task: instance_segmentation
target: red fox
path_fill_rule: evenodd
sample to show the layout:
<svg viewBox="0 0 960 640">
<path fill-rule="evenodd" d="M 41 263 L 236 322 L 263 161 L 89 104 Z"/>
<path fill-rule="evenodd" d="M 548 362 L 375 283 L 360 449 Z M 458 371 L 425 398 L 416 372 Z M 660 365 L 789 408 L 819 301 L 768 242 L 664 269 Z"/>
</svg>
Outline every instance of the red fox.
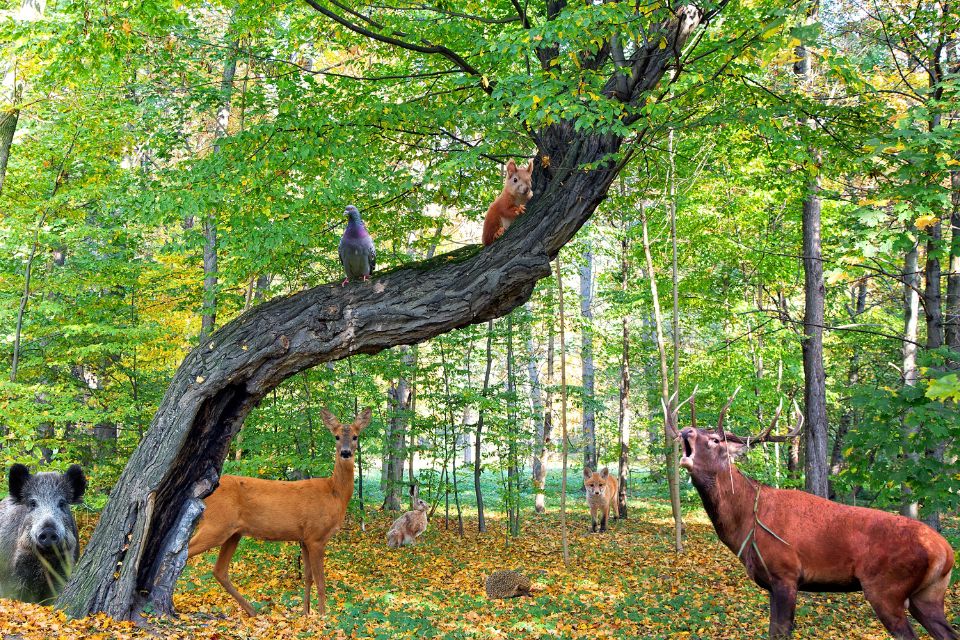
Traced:
<svg viewBox="0 0 960 640">
<path fill-rule="evenodd" d="M 609 474 L 609 469 L 605 467 L 598 472 L 591 472 L 589 468 L 585 468 L 583 472 L 587 503 L 590 508 L 592 521 L 592 531 L 597 533 L 597 512 L 601 511 L 600 532 L 606 532 L 608 517 L 611 511 L 611 505 L 614 505 L 614 514 L 616 514 L 616 499 L 618 491 L 618 479 Z"/>
<path fill-rule="evenodd" d="M 483 227 L 482 240 L 484 246 L 488 246 L 502 234 L 520 214 L 524 212 L 526 205 L 532 197 L 532 181 L 533 159 L 524 167 L 518 168 L 515 161 L 511 159 L 505 166 L 504 179 L 504 187 L 501 193 L 488 209 Z"/>
</svg>

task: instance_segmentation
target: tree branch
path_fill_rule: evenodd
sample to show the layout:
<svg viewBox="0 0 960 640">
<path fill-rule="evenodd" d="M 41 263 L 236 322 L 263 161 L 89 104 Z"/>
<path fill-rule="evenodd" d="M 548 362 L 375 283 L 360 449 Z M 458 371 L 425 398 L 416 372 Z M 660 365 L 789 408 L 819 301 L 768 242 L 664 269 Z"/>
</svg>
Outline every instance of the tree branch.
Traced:
<svg viewBox="0 0 960 640">
<path fill-rule="evenodd" d="M 419 53 L 440 55 L 455 63 L 464 73 L 481 78 L 485 76 L 457 53 L 442 45 L 436 45 L 429 43 L 422 45 L 412 43 L 389 36 L 377 33 L 348 20 L 323 6 L 315 0 L 304 0 L 315 10 L 346 28 L 358 34 L 379 42 Z M 481 88 L 488 94 L 492 93 L 492 82 L 481 82 Z"/>
</svg>

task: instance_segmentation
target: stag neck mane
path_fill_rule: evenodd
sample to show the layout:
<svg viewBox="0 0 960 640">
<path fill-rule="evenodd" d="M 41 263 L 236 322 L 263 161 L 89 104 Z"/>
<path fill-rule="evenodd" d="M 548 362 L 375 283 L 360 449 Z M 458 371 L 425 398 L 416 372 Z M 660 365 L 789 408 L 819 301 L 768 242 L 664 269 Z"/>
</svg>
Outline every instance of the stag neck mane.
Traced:
<svg viewBox="0 0 960 640">
<path fill-rule="evenodd" d="M 765 485 L 743 474 L 735 464 L 730 464 L 726 470 L 716 474 L 691 474 L 692 481 L 700 496 L 706 511 L 721 541 L 736 553 L 753 524 L 754 511 L 757 504 L 757 494 Z"/>
</svg>

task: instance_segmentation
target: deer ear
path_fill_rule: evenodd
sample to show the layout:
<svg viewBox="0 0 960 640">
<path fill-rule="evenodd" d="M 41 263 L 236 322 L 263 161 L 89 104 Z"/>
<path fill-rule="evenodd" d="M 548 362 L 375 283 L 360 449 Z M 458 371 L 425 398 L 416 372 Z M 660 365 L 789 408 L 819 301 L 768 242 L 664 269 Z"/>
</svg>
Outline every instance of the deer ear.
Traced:
<svg viewBox="0 0 960 640">
<path fill-rule="evenodd" d="M 23 498 L 23 490 L 26 483 L 30 477 L 29 469 L 25 465 L 19 464 L 14 464 L 10 469 L 8 477 L 9 491 L 10 495 L 15 502 L 21 502 Z"/>
<path fill-rule="evenodd" d="M 372 416 L 372 407 L 364 407 L 354 420 L 354 426 L 357 433 L 361 432 L 364 429 L 370 424 Z"/>
<path fill-rule="evenodd" d="M 336 417 L 325 407 L 320 410 L 321 417 L 324 424 L 334 435 L 340 427 L 340 424 Z"/>
<path fill-rule="evenodd" d="M 591 470 L 587 467 L 585 467 L 583 471 L 583 476 L 585 479 L 590 477 L 592 474 Z"/>
<path fill-rule="evenodd" d="M 731 459 L 734 459 L 740 455 L 746 452 L 747 448 L 746 445 L 740 443 L 729 441 L 725 441 L 724 444 L 726 448 L 728 457 Z"/>
</svg>

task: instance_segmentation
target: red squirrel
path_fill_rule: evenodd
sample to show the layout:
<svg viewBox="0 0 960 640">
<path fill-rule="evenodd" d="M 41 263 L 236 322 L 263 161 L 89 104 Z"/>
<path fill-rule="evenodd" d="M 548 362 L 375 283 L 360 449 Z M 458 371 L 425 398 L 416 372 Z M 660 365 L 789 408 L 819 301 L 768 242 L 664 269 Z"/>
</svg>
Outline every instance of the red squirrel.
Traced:
<svg viewBox="0 0 960 640">
<path fill-rule="evenodd" d="M 495 240 L 500 237 L 517 217 L 525 211 L 525 206 L 532 196 L 532 182 L 533 160 L 531 159 L 526 167 L 518 168 L 513 159 L 507 162 L 505 168 L 504 187 L 501 193 L 490 206 L 486 215 L 482 235 L 483 246 L 488 246 Z"/>
</svg>

